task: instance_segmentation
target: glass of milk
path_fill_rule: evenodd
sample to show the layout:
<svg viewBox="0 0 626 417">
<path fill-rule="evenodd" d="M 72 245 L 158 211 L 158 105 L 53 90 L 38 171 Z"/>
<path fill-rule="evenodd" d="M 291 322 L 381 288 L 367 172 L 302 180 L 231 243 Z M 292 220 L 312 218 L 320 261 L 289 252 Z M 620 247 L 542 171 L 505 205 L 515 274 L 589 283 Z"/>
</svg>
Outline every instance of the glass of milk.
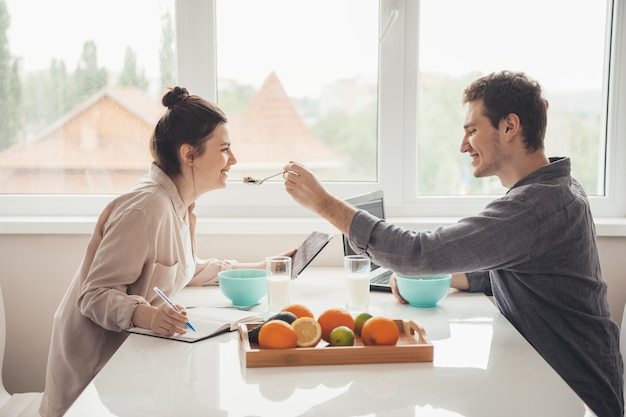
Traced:
<svg viewBox="0 0 626 417">
<path fill-rule="evenodd" d="M 348 310 L 355 313 L 367 311 L 369 306 L 370 282 L 370 261 L 368 257 L 360 255 L 349 255 L 344 257 L 344 272 L 346 288 L 346 306 Z"/>
<path fill-rule="evenodd" d="M 277 312 L 289 304 L 289 290 L 291 278 L 292 258 L 288 256 L 274 256 L 266 258 L 267 288 L 268 303 L 270 313 Z"/>
</svg>

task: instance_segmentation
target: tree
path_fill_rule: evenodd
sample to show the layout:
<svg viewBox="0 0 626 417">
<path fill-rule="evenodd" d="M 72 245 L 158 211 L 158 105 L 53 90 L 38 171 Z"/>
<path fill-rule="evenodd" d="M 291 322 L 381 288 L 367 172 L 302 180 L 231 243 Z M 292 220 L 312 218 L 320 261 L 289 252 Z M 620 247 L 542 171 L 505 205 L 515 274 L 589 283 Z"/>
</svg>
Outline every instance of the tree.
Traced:
<svg viewBox="0 0 626 417">
<path fill-rule="evenodd" d="M 174 29 L 171 15 L 168 10 L 162 17 L 162 31 L 160 55 L 160 61 L 161 87 L 163 88 L 175 86 L 176 82 L 176 62 L 174 46 Z"/>
<path fill-rule="evenodd" d="M 82 55 L 74 75 L 74 96 L 76 99 L 76 104 L 84 101 L 92 96 L 98 91 L 107 85 L 107 81 L 108 77 L 106 68 L 99 68 L 97 62 L 97 48 L 94 41 L 88 41 L 84 43 Z"/>
<path fill-rule="evenodd" d="M 376 179 L 377 155 L 377 102 L 374 101 L 356 112 L 348 112 L 337 110 L 328 113 L 321 117 L 312 128 L 313 134 L 317 138 L 331 147 L 344 158 L 346 171 L 335 173 L 343 179 L 372 181 Z"/>
<path fill-rule="evenodd" d="M 240 114 L 244 112 L 249 104 L 252 98 L 257 92 L 252 85 L 241 85 L 237 83 L 218 90 L 218 103 L 221 109 L 227 114 Z"/>
<path fill-rule="evenodd" d="M 17 136 L 20 129 L 19 112 L 19 108 L 21 100 L 21 95 L 18 66 L 18 63 L 11 58 L 8 42 L 7 32 L 10 25 L 10 17 L 4 0 L 0 0 L 0 116 L 0 150 L 9 147 L 17 142 Z"/>
<path fill-rule="evenodd" d="M 124 66 L 117 85 L 126 86 L 134 86 L 139 88 L 145 92 L 148 86 L 148 82 L 145 76 L 145 72 L 142 68 L 140 72 L 137 67 L 137 60 L 135 51 L 128 46 L 125 53 Z"/>
<path fill-rule="evenodd" d="M 49 70 L 49 86 L 48 88 L 50 96 L 49 104 L 51 108 L 49 114 L 48 122 L 52 122 L 71 110 L 73 103 L 72 97 L 71 96 L 69 75 L 66 68 L 65 62 L 61 60 L 53 59 L 52 58 Z"/>
</svg>

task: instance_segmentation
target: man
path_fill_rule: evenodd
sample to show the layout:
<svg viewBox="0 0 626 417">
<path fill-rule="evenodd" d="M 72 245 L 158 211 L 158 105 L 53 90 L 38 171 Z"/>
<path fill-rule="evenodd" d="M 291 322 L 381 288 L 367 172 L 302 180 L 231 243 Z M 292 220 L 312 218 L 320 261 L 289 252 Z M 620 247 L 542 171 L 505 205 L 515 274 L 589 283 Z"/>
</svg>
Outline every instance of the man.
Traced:
<svg viewBox="0 0 626 417">
<path fill-rule="evenodd" d="M 508 191 L 505 196 L 493 201 L 479 214 L 460 220 L 457 224 L 427 232 L 410 231 L 388 223 L 355 208 L 328 193 L 314 175 L 298 163 L 290 162 L 285 168 L 285 188 L 296 202 L 325 218 L 350 238 L 353 248 L 368 255 L 379 264 L 407 275 L 454 273 L 453 285 L 463 290 L 492 292 L 499 310 L 520 332 L 599 417 L 623 416 L 623 364 L 619 349 L 619 328 L 611 319 L 607 299 L 607 285 L 601 274 L 593 221 L 585 191 L 570 174 L 570 160 L 566 158 L 546 158 L 543 142 L 547 123 L 547 101 L 542 97 L 540 85 L 523 74 L 505 71 L 488 75 L 475 81 L 464 91 L 463 101 L 467 109 L 460 152 L 469 153 L 475 177 L 497 176 Z M 403 301 L 395 289 L 396 298 Z"/>
</svg>

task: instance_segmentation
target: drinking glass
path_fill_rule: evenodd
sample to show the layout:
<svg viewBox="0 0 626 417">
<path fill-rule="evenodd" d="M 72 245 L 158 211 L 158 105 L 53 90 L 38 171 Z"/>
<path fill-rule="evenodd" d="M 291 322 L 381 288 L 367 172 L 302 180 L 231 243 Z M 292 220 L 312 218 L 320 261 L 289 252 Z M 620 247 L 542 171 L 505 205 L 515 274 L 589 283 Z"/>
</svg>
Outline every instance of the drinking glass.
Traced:
<svg viewBox="0 0 626 417">
<path fill-rule="evenodd" d="M 277 312 L 289 304 L 289 290 L 291 278 L 292 258 L 288 256 L 274 256 L 266 258 L 267 286 L 267 292 L 269 309 L 270 313 Z"/>
<path fill-rule="evenodd" d="M 344 272 L 346 288 L 346 306 L 348 310 L 355 313 L 367 311 L 369 306 L 370 282 L 370 260 L 366 256 L 358 255 L 349 255 L 344 257 Z"/>
</svg>

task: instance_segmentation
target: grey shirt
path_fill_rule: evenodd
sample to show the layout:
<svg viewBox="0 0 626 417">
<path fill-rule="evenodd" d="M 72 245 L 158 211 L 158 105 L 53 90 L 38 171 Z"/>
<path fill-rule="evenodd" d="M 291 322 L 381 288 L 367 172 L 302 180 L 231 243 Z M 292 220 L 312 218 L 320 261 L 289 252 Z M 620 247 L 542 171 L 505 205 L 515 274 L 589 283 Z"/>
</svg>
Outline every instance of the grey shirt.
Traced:
<svg viewBox="0 0 626 417">
<path fill-rule="evenodd" d="M 502 197 L 492 202 L 478 215 L 462 219 L 456 224 L 426 232 L 410 231 L 385 222 L 360 210 L 353 219 L 349 233 L 351 244 L 357 252 L 366 252 L 376 263 L 403 274 L 412 275 L 466 272 L 473 291 L 492 291 L 497 305 L 501 312 L 535 348 L 597 415 L 602 417 L 623 416 L 623 364 L 619 349 L 619 327 L 611 320 L 607 299 L 607 283 L 602 277 L 596 243 L 595 229 L 586 194 L 578 182 L 570 176 L 570 158 L 551 158 L 551 163 L 522 179 Z"/>
</svg>

